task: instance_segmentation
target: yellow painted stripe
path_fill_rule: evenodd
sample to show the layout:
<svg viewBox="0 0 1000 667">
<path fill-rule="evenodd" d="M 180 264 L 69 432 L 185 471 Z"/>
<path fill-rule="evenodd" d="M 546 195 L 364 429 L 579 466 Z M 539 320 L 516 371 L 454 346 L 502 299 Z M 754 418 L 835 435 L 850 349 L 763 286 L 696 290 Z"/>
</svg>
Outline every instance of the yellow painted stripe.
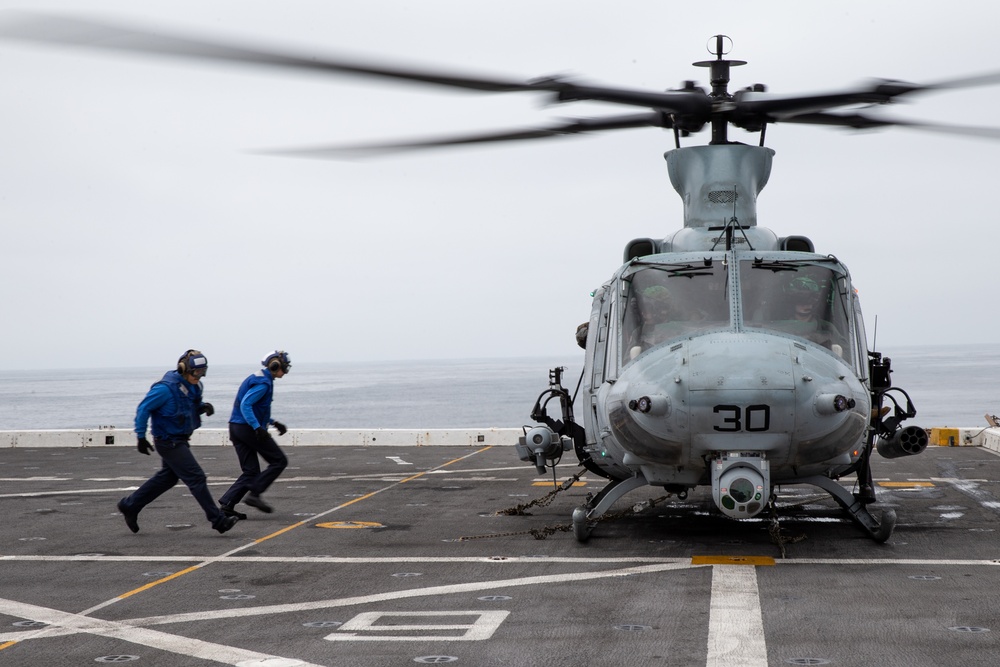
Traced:
<svg viewBox="0 0 1000 667">
<path fill-rule="evenodd" d="M 304 520 L 286 527 L 273 533 L 254 541 L 253 544 L 258 544 L 283 534 L 293 529 L 309 523 L 309 520 Z M 369 493 L 341 504 L 335 509 L 339 510 L 373 497 L 385 489 Z M 415 474 L 400 481 L 396 484 L 402 484 L 419 478 L 426 475 L 429 471 L 424 471 Z M 461 457 L 451 460 L 434 469 L 435 470 L 443 468 L 460 461 L 468 457 Z M 473 453 L 476 454 L 481 453 L 493 447 L 494 446 L 487 446 Z"/>
<path fill-rule="evenodd" d="M 8 641 L 8 642 L 0 644 L 0 650 L 2 650 L 10 647 L 16 644 L 18 642 L 14 641 Z"/>
<path fill-rule="evenodd" d="M 532 483 L 532 486 L 537 486 L 541 487 L 548 486 L 552 486 L 552 482 L 546 481 L 537 481 Z M 587 482 L 577 481 L 572 484 L 572 487 L 582 487 L 586 486 Z"/>
<path fill-rule="evenodd" d="M 471 455 L 466 456 L 458 457 L 447 462 L 438 468 L 450 466 L 452 464 L 463 460 Z M 482 448 L 473 453 L 473 455 L 481 453 L 493 448 L 493 446 L 491 445 Z"/>
<path fill-rule="evenodd" d="M 200 564 L 185 569 L 150 583 L 121 595 L 117 596 L 117 599 L 124 599 L 138 593 L 186 574 L 201 568 L 202 564 Z"/>
<path fill-rule="evenodd" d="M 930 482 L 879 482 L 878 485 L 883 487 L 894 488 L 930 487 L 934 487 L 934 484 Z"/>
<path fill-rule="evenodd" d="M 765 566 L 771 566 L 775 565 L 775 561 L 773 557 L 756 556 L 693 556 L 691 560 L 692 565 L 742 565 Z"/>
<path fill-rule="evenodd" d="M 316 526 L 321 528 L 342 529 L 353 529 L 374 528 L 385 527 L 381 524 L 376 522 L 352 521 L 338 521 L 334 522 L 317 523 Z"/>
<path fill-rule="evenodd" d="M 183 570 L 118 596 L 117 600 L 123 599 L 201 568 L 206 562 Z M 293 524 L 252 542 L 249 544 L 258 544 L 283 534 L 293 529 L 309 523 L 308 519 Z M 494 446 L 487 446 L 471 454 L 453 459 L 432 470 L 438 470 L 469 457 L 491 449 Z M 379 494 L 383 489 L 351 500 L 342 504 L 336 508 L 338 510 Z M 411 481 L 426 475 L 429 471 L 423 471 L 402 480 L 393 486 Z"/>
<path fill-rule="evenodd" d="M 269 535 L 255 540 L 251 544 L 258 544 L 267 540 L 278 536 L 295 528 L 305 525 L 309 521 L 301 521 L 294 524 L 292 524 Z"/>
</svg>

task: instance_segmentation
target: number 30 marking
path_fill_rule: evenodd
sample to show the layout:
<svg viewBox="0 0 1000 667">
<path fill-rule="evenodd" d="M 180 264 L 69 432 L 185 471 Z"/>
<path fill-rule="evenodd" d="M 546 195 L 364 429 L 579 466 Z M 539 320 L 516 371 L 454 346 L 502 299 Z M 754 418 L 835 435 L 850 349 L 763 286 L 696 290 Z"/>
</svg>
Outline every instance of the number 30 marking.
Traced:
<svg viewBox="0 0 1000 667">
<path fill-rule="evenodd" d="M 745 413 L 740 406 L 730 405 L 718 405 L 713 408 L 714 413 L 723 415 L 722 424 L 713 426 L 715 431 L 724 432 L 737 432 L 741 431 L 752 432 L 761 432 L 769 430 L 770 422 L 770 406 L 763 404 L 746 406 Z"/>
</svg>

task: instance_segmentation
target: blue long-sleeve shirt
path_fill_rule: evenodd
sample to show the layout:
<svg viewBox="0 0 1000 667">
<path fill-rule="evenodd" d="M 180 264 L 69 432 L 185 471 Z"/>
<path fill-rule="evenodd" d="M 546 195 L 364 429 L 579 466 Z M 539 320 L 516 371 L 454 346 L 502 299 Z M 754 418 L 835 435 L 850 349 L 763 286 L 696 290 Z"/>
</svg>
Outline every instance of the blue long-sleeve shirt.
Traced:
<svg viewBox="0 0 1000 667">
<path fill-rule="evenodd" d="M 261 426 L 254 412 L 253 406 L 267 393 L 269 389 L 268 385 L 261 384 L 252 387 L 246 393 L 239 404 L 239 410 L 248 425 L 249 425 L 255 430 Z"/>
</svg>

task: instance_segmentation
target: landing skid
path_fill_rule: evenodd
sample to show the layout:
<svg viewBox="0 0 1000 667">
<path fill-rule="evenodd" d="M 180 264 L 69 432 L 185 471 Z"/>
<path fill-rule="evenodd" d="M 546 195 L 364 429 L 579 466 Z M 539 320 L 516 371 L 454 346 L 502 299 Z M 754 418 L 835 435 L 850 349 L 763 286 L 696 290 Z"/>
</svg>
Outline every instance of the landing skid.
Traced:
<svg viewBox="0 0 1000 667">
<path fill-rule="evenodd" d="M 628 479 L 611 481 L 595 496 L 588 500 L 587 504 L 574 509 L 572 517 L 573 533 L 577 540 L 582 543 L 588 540 L 593 529 L 600 517 L 618 500 L 627 493 L 648 484 L 645 478 L 641 473 L 636 473 L 636 475 Z"/>
<path fill-rule="evenodd" d="M 833 498 L 868 535 L 877 543 L 883 543 L 887 541 L 893 532 L 897 519 L 895 511 L 889 507 L 882 511 L 880 520 L 876 520 L 874 516 L 868 511 L 867 504 L 846 489 L 836 481 L 827 477 L 818 475 L 799 479 L 783 483 L 808 484 L 819 487 L 829 493 Z"/>
<path fill-rule="evenodd" d="M 824 476 L 818 475 L 782 482 L 786 484 L 808 484 L 824 489 L 845 510 L 856 524 L 860 527 L 877 543 L 885 543 L 890 537 L 895 527 L 897 519 L 895 511 L 889 507 L 883 510 L 879 520 L 867 510 L 867 497 L 864 501 L 846 489 L 836 481 Z M 585 504 L 574 509 L 572 517 L 573 533 L 579 543 L 587 542 L 596 524 L 612 505 L 628 492 L 648 484 L 641 472 L 634 476 L 624 480 L 613 480 Z"/>
</svg>

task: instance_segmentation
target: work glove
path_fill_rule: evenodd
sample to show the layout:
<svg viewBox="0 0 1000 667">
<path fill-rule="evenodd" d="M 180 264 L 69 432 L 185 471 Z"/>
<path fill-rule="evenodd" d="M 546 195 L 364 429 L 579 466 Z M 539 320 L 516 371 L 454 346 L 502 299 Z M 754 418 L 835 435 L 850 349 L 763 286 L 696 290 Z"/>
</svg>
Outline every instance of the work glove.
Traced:
<svg viewBox="0 0 1000 667">
<path fill-rule="evenodd" d="M 286 426 L 280 422 L 274 420 L 273 424 L 278 432 L 279 436 L 283 436 L 287 430 Z"/>
<path fill-rule="evenodd" d="M 210 403 L 205 402 L 200 406 L 199 410 L 199 414 L 203 414 L 207 416 L 212 416 L 215 411 L 213 405 Z"/>
<path fill-rule="evenodd" d="M 150 455 L 154 448 L 148 440 L 144 437 L 138 439 L 137 446 L 137 450 L 141 453 L 146 455 Z"/>
<path fill-rule="evenodd" d="M 266 427 L 261 426 L 254 430 L 258 441 L 265 441 L 269 438 Z"/>
</svg>

